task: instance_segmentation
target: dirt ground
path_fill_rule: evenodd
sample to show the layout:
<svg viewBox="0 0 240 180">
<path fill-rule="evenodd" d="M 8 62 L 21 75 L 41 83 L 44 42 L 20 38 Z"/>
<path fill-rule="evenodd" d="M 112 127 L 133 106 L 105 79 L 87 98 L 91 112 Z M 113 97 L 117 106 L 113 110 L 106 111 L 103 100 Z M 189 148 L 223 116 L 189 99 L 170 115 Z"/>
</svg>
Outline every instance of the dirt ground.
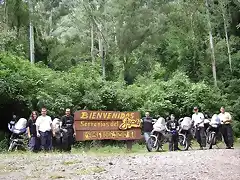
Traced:
<svg viewBox="0 0 240 180">
<path fill-rule="evenodd" d="M 24 180 L 33 179 L 55 179 L 98 180 L 102 179 L 109 180 L 115 179 L 120 180 L 131 180 L 154 179 L 163 180 L 167 179 L 180 180 L 240 180 L 240 149 L 229 150 L 225 149 L 215 149 L 211 150 L 197 150 L 182 152 L 170 152 L 148 153 L 112 155 L 92 155 L 83 153 L 69 154 L 47 153 L 32 154 L 28 153 L 22 154 L 0 154 L 0 179 Z"/>
</svg>

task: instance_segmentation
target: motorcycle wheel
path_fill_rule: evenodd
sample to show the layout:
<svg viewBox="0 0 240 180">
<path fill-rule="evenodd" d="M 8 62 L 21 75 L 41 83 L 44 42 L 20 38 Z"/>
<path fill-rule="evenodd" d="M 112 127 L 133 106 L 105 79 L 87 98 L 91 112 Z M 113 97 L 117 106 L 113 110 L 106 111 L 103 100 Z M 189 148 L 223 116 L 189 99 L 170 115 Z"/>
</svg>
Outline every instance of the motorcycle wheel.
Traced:
<svg viewBox="0 0 240 180">
<path fill-rule="evenodd" d="M 12 141 L 9 146 L 8 150 L 9 152 L 14 150 L 15 147 L 16 149 L 16 142 Z"/>
<path fill-rule="evenodd" d="M 146 146 L 148 151 L 151 152 L 155 152 L 159 151 L 160 145 L 160 143 L 158 139 L 154 136 L 150 136 L 150 137 L 147 142 Z"/>
<path fill-rule="evenodd" d="M 212 146 L 215 145 L 216 145 L 216 134 L 214 132 L 210 132 L 212 133 L 209 133 L 209 138 L 208 136 L 209 140 L 209 149 L 212 149 Z"/>
<path fill-rule="evenodd" d="M 185 135 L 180 134 L 178 138 L 179 150 L 184 151 L 188 150 L 188 149 L 190 145 Z"/>
</svg>

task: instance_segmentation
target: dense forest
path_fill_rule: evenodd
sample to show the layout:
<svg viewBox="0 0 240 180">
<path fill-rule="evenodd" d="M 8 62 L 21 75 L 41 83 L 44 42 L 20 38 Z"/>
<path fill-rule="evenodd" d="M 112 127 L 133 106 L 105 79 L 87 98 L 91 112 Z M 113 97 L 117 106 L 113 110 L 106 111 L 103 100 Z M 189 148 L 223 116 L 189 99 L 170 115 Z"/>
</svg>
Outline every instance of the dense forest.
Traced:
<svg viewBox="0 0 240 180">
<path fill-rule="evenodd" d="M 43 106 L 47 107 L 51 116 L 63 115 L 64 108 L 69 107 L 74 111 L 78 109 L 132 111 L 149 111 L 153 116 L 159 114 L 166 117 L 169 113 L 174 113 L 178 116 L 191 115 L 193 106 L 199 106 L 202 112 L 213 113 L 218 113 L 221 106 L 225 106 L 234 118 L 234 128 L 236 136 L 240 136 L 240 17 L 240 0 L 235 0 L 0 0 L 0 95 L 1 129 L 10 120 L 13 112 L 20 116 L 28 117 L 31 110 L 38 110 Z"/>
</svg>

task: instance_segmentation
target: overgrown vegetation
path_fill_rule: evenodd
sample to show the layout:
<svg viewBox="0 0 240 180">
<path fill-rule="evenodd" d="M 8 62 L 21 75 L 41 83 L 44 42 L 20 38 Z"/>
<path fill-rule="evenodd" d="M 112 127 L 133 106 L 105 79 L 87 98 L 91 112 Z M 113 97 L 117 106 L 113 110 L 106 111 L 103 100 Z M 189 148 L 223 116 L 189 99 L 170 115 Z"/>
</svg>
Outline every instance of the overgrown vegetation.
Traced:
<svg viewBox="0 0 240 180">
<path fill-rule="evenodd" d="M 179 116 L 191 115 L 193 106 L 198 105 L 203 112 L 218 113 L 220 106 L 226 106 L 228 111 L 232 113 L 234 120 L 234 131 L 236 136 L 240 136 L 240 96 L 239 80 L 240 76 L 240 32 L 237 27 L 240 22 L 240 2 L 233 0 L 221 0 L 195 1 L 189 0 L 167 1 L 155 0 L 141 1 L 127 0 L 123 1 L 109 0 L 91 0 L 87 1 L 77 0 L 32 0 L 33 11 L 29 12 L 28 4 L 21 0 L 2 0 L 0 6 L 0 100 L 1 113 L 5 113 L 5 107 L 12 107 L 8 104 L 15 104 L 25 112 L 21 116 L 29 114 L 30 110 L 37 110 L 44 105 L 49 109 L 49 115 L 61 115 L 65 107 L 70 107 L 74 110 L 85 108 L 95 110 L 144 111 L 148 110 L 153 115 L 159 114 L 165 116 L 170 113 L 174 113 Z M 35 53 L 35 65 L 29 63 L 29 22 L 30 18 L 33 25 Z M 216 83 L 215 80 L 214 73 L 216 73 Z M 211 49 L 210 43 L 214 44 Z M 209 5 L 207 9 L 205 2 Z"/>
</svg>

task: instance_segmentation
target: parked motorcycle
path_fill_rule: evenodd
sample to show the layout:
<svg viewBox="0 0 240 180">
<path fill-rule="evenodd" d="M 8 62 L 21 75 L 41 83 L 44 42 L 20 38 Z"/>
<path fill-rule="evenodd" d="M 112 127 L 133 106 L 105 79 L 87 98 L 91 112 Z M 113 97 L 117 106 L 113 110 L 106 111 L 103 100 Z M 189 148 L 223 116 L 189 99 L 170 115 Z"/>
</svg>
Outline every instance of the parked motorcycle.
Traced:
<svg viewBox="0 0 240 180">
<path fill-rule="evenodd" d="M 20 118 L 16 124 L 12 124 L 11 121 L 8 125 L 9 130 L 13 133 L 12 134 L 10 137 L 10 144 L 8 150 L 8 151 L 19 150 L 19 149 L 24 150 L 27 148 L 27 142 L 28 140 L 26 132 L 26 128 L 27 120 L 23 118 Z"/>
<path fill-rule="evenodd" d="M 218 141 L 221 141 L 221 135 L 219 131 L 220 127 L 220 120 L 219 118 L 215 113 L 212 117 L 210 123 L 209 121 L 209 126 L 206 131 L 207 143 L 209 145 L 209 149 L 212 149 L 212 146 L 215 145 L 218 147 L 217 144 Z"/>
<path fill-rule="evenodd" d="M 165 119 L 163 118 L 159 118 L 155 124 L 154 123 L 154 128 L 152 132 L 151 133 L 150 137 L 147 142 L 147 149 L 149 152 L 158 151 L 159 151 L 159 149 L 163 150 L 163 145 L 168 142 L 170 141 L 170 133 L 172 133 L 173 132 L 168 132 L 165 127 Z M 183 151 L 188 149 L 189 145 L 185 135 L 180 133 L 179 136 L 179 150 L 183 150 Z"/>
<path fill-rule="evenodd" d="M 190 117 L 186 117 L 179 119 L 179 121 L 178 121 L 180 126 L 179 133 L 180 137 L 179 135 L 179 142 L 182 147 L 184 147 L 183 150 L 187 150 L 192 147 L 192 143 L 193 135 L 194 131 L 193 130 L 192 121 Z"/>
</svg>

